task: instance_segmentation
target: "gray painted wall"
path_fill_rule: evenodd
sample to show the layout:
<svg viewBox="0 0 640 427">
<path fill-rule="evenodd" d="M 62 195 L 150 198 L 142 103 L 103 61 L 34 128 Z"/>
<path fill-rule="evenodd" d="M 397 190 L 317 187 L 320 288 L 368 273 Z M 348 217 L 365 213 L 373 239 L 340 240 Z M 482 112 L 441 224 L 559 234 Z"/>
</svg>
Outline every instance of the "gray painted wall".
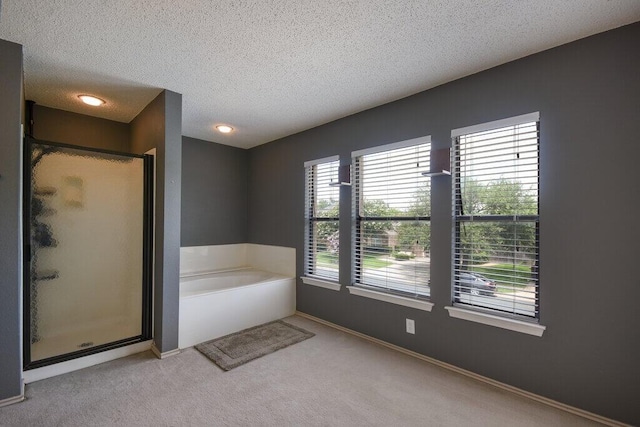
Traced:
<svg viewBox="0 0 640 427">
<path fill-rule="evenodd" d="M 21 239 L 21 181 L 22 143 L 21 128 L 23 104 L 22 91 L 22 69 L 23 51 L 20 45 L 0 40 L 0 106 L 0 402 L 22 395 L 22 344 L 20 332 L 22 323 L 21 296 L 22 256 Z"/>
<path fill-rule="evenodd" d="M 148 105 L 131 123 L 131 146 L 133 152 L 141 154 L 156 147 L 156 172 L 155 229 L 154 244 L 155 248 L 154 293 L 154 340 L 156 348 L 161 352 L 165 353 L 178 348 L 179 282 L 181 184 L 182 151 L 181 147 L 182 99 L 180 94 L 165 90 Z"/>
<path fill-rule="evenodd" d="M 182 193 L 181 228 L 181 246 L 193 246 L 240 243 L 247 243 L 247 219 L 248 209 L 247 204 L 248 154 L 246 150 L 186 137 L 182 137 Z"/>
<path fill-rule="evenodd" d="M 429 313 L 350 295 L 344 288 L 339 292 L 297 283 L 297 310 L 552 399 L 631 424 L 640 424 L 640 363 L 640 278 L 635 270 L 640 235 L 636 214 L 640 209 L 639 182 L 640 136 L 640 22 L 515 61 L 394 102 L 249 150 L 249 242 L 296 247 L 298 272 L 302 275 L 304 184 L 303 161 L 339 154 L 343 163 L 350 163 L 350 151 L 431 134 L 434 148 L 451 147 L 451 129 L 537 111 L 541 112 L 541 246 L 540 251 L 541 321 L 548 329 L 540 338 L 448 317 L 444 307 L 450 305 L 451 233 L 451 177 L 439 177 L 432 180 L 432 208 L 431 279 L 433 311 Z M 341 236 L 350 236 L 351 188 L 341 189 Z M 344 238 L 341 242 L 341 284 L 349 285 L 351 242 Z M 416 335 L 405 334 L 405 318 L 416 319 Z"/>
<path fill-rule="evenodd" d="M 34 138 L 42 140 L 70 144 L 86 147 L 126 152 L 130 152 L 130 128 L 129 124 L 51 108 L 35 104 L 33 113 L 34 125 Z"/>
</svg>

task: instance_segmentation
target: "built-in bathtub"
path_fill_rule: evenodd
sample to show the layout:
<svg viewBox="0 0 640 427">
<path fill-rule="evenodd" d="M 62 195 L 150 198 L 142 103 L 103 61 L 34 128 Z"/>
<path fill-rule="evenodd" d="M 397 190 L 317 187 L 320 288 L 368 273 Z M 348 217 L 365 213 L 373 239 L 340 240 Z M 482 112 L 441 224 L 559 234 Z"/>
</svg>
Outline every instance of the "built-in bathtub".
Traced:
<svg viewBox="0 0 640 427">
<path fill-rule="evenodd" d="M 179 348 L 185 348 L 247 328 L 295 314 L 295 249 L 260 245 L 222 245 L 193 248 L 181 248 L 181 265 L 179 319 Z"/>
</svg>

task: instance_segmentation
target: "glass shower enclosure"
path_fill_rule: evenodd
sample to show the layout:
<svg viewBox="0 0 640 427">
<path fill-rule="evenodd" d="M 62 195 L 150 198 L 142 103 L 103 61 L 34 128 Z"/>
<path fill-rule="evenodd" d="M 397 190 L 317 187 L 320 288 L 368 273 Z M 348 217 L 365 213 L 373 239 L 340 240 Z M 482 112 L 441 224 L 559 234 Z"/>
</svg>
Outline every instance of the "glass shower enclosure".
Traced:
<svg viewBox="0 0 640 427">
<path fill-rule="evenodd" d="M 151 335 L 151 264 L 153 157 L 97 150 L 41 141 L 27 137 L 25 142 L 24 187 L 24 226 L 25 258 L 23 295 L 24 303 L 24 368 L 31 369 L 150 339 Z"/>
</svg>

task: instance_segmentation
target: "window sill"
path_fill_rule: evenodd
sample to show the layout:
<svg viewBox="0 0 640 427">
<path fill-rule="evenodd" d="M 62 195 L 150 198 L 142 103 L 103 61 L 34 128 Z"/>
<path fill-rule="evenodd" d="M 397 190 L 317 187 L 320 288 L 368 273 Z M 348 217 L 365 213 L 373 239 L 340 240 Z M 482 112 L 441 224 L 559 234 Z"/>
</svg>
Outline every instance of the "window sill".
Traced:
<svg viewBox="0 0 640 427">
<path fill-rule="evenodd" d="M 506 318 L 494 315 L 456 307 L 446 306 L 445 308 L 449 313 L 450 317 L 466 320 L 517 332 L 541 337 L 546 328 L 547 327 L 534 323 Z"/>
<path fill-rule="evenodd" d="M 340 291 L 342 284 L 322 279 L 315 278 L 307 276 L 302 276 L 301 278 L 304 284 L 316 286 L 336 291 Z"/>
<path fill-rule="evenodd" d="M 433 309 L 434 304 L 428 301 L 410 298 L 386 293 L 355 286 L 347 286 L 347 288 L 351 294 L 399 305 L 422 310 L 429 312 Z"/>
</svg>

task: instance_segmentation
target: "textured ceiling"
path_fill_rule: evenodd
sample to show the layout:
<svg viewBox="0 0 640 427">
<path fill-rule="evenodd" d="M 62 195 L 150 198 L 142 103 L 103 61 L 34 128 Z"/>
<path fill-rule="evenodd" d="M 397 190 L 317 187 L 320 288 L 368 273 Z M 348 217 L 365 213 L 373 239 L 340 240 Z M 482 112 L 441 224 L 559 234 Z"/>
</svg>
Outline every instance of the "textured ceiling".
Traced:
<svg viewBox="0 0 640 427">
<path fill-rule="evenodd" d="M 163 88 L 183 94 L 183 135 L 247 148 L 319 125 L 551 47 L 640 20 L 640 0 L 419 0 L 233 0 L 127 0 L 2 0 L 0 16 L 0 38 L 24 45 L 26 97 L 39 104 L 129 123 Z M 105 106 L 93 109 L 77 102 L 77 94 L 92 93 L 108 101 Z M 218 123 L 228 123 L 237 129 L 230 135 L 220 135 L 212 129 Z"/>
</svg>

